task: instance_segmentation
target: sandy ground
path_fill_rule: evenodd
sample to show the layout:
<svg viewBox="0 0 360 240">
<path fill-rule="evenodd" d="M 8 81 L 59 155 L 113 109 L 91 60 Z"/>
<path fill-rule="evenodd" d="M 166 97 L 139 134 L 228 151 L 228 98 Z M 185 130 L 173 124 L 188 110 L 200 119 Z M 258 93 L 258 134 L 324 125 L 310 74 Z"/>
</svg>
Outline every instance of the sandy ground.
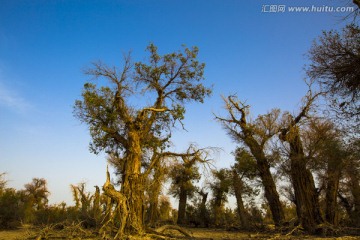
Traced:
<svg viewBox="0 0 360 240">
<path fill-rule="evenodd" d="M 257 233 L 232 232 L 222 230 L 210 229 L 189 228 L 188 231 L 192 233 L 194 239 L 199 240 L 225 240 L 248 239 L 250 240 L 255 239 L 265 239 L 288 240 L 297 239 L 301 240 L 305 239 L 328 240 L 355 240 L 359 239 L 360 240 L 360 236 L 328 237 L 325 238 L 308 236 L 287 236 L 275 234 L 271 235 L 267 234 Z M 13 231 L 0 231 L 0 240 L 24 240 L 28 236 L 26 230 L 17 230 Z M 185 239 L 181 235 L 176 232 L 173 232 L 174 236 L 178 236 L 178 239 Z"/>
</svg>

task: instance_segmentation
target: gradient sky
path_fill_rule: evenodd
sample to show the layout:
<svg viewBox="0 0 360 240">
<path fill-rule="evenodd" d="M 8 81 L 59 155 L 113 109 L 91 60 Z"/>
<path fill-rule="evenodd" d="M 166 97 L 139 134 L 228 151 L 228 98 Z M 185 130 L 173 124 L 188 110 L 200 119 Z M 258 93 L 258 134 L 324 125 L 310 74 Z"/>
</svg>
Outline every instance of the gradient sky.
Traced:
<svg viewBox="0 0 360 240">
<path fill-rule="evenodd" d="M 307 61 L 305 55 L 314 39 L 324 30 L 338 29 L 345 25 L 343 18 L 349 13 L 290 13 L 265 13 L 261 11 L 264 5 L 309 6 L 349 6 L 351 1 L 345 0 L 330 1 L 308 0 L 268 0 L 141 0 L 124 1 L 64 0 L 0 0 L 0 172 L 6 172 L 10 187 L 21 188 L 34 177 L 45 178 L 48 182 L 51 203 L 71 202 L 70 184 L 86 181 L 90 187 L 103 184 L 105 177 L 106 160 L 104 155 L 97 156 L 88 152 L 89 136 L 87 126 L 80 123 L 72 114 L 74 101 L 80 98 L 83 85 L 88 79 L 82 71 L 94 61 L 101 60 L 108 64 L 121 66 L 122 54 L 131 50 L 134 61 L 144 60 L 146 56 L 145 48 L 151 41 L 158 46 L 160 54 L 179 50 L 182 44 L 200 47 L 199 59 L 206 63 L 205 76 L 207 86 L 214 84 L 213 95 L 202 104 L 192 104 L 188 106 L 185 125 L 188 132 L 176 130 L 172 140 L 177 151 L 185 150 L 189 143 L 195 142 L 201 147 L 213 146 L 224 148 L 215 158 L 217 167 L 226 167 L 233 163 L 232 153 L 236 146 L 214 119 L 213 113 L 224 114 L 222 101 L 220 96 L 237 93 L 240 98 L 252 106 L 252 115 L 255 116 L 276 107 L 294 112 L 299 105 L 301 97 L 306 93 L 306 86 L 303 82 L 305 75 L 303 68 Z"/>
</svg>

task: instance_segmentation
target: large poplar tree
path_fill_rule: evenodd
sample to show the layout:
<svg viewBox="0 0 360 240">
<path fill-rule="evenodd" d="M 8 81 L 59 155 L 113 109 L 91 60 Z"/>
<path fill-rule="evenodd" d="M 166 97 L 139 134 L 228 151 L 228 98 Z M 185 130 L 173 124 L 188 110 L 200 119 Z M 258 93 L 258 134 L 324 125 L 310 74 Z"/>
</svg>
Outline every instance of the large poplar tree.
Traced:
<svg viewBox="0 0 360 240">
<path fill-rule="evenodd" d="M 119 163 L 120 178 L 121 187 L 120 191 L 115 190 L 108 180 L 102 189 L 111 197 L 117 200 L 121 214 L 118 236 L 133 234 L 144 234 L 143 212 L 144 194 L 144 180 L 151 172 L 170 139 L 172 129 L 175 123 L 183 121 L 185 112 L 185 104 L 191 102 L 203 102 L 205 97 L 210 95 L 212 89 L 205 87 L 202 83 L 205 64 L 197 61 L 198 48 L 184 48 L 180 51 L 163 55 L 159 54 L 155 45 L 151 44 L 146 48 L 150 55 L 147 62 L 132 62 L 129 56 L 125 58 L 123 68 L 110 67 L 101 63 L 96 63 L 86 73 L 99 80 L 103 79 L 107 81 L 88 82 L 84 86 L 81 100 L 77 100 L 75 104 L 75 116 L 81 121 L 88 125 L 92 139 L 90 146 L 91 151 L 95 153 L 102 151 L 109 153 L 116 153 Z"/>
</svg>

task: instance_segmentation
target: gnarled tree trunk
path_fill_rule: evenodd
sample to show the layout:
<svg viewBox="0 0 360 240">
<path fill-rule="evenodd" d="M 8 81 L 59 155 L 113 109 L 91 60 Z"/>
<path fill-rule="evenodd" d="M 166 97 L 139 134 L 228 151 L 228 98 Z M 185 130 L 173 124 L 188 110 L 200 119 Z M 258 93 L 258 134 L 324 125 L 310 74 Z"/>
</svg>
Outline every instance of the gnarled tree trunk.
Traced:
<svg viewBox="0 0 360 240">
<path fill-rule="evenodd" d="M 124 165 L 124 169 L 121 186 L 121 193 L 127 197 L 126 205 L 128 209 L 129 213 L 125 228 L 127 234 L 145 234 L 143 216 L 144 192 L 144 188 L 143 181 L 141 173 L 141 158 L 142 152 L 139 139 L 140 137 L 137 132 L 129 131 L 129 140 L 130 146 L 126 154 L 126 161 Z"/>
</svg>

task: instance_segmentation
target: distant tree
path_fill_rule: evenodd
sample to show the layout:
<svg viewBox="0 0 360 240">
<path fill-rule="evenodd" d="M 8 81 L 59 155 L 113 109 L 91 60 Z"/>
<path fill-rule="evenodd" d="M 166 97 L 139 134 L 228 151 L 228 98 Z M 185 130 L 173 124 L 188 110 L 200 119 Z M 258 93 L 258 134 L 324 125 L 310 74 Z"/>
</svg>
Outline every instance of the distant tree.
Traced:
<svg viewBox="0 0 360 240">
<path fill-rule="evenodd" d="M 311 62 L 307 69 L 307 73 L 310 78 L 315 80 L 326 94 L 332 105 L 338 114 L 337 116 L 341 116 L 345 120 L 349 118 L 359 122 L 360 110 L 360 30 L 359 26 L 353 24 L 344 27 L 342 34 L 336 31 L 323 32 L 322 36 L 320 36 L 318 40 L 314 42 L 309 52 L 309 57 Z"/>
<path fill-rule="evenodd" d="M 204 227 L 208 227 L 209 225 L 210 220 L 209 217 L 209 212 L 206 205 L 208 197 L 209 192 L 205 192 L 204 189 L 202 189 L 197 193 L 199 193 L 201 197 L 201 201 L 199 207 L 199 212 L 198 217 L 200 225 L 200 226 Z"/>
<path fill-rule="evenodd" d="M 163 195 L 159 197 L 159 220 L 163 222 L 167 222 L 171 220 L 171 215 L 172 209 L 169 197 Z"/>
<path fill-rule="evenodd" d="M 32 206 L 35 210 L 39 210 L 43 209 L 47 206 L 48 202 L 48 197 L 50 193 L 47 188 L 47 182 L 45 179 L 41 178 L 33 178 L 31 183 L 25 184 L 25 188 L 24 192 L 27 197 L 28 201 L 30 202 Z"/>
<path fill-rule="evenodd" d="M 171 179 L 171 184 L 170 193 L 175 197 L 179 197 L 178 217 L 177 224 L 184 224 L 186 221 L 186 210 L 187 202 L 188 198 L 193 196 L 197 191 L 197 187 L 195 186 L 195 182 L 199 181 L 201 177 L 199 170 L 199 164 L 208 164 L 210 160 L 204 154 L 203 156 L 204 150 L 197 150 L 192 144 L 188 149 L 186 153 L 181 156 L 181 160 L 173 165 L 169 175 Z M 195 153 L 197 154 L 191 154 L 191 152 Z"/>
<path fill-rule="evenodd" d="M 197 60 L 198 50 L 195 46 L 191 49 L 187 48 L 181 51 L 159 56 L 156 45 L 150 44 L 147 49 L 150 54 L 148 63 L 140 62 L 133 64 L 129 57 L 125 57 L 124 67 L 120 69 L 113 67 L 109 67 L 101 63 L 97 63 L 86 73 L 96 78 L 104 79 L 109 82 L 104 84 L 85 83 L 81 101 L 77 100 L 75 104 L 75 116 L 89 125 L 92 142 L 90 146 L 91 151 L 95 153 L 102 151 L 118 155 L 121 188 L 118 192 L 111 184 L 110 180 L 106 182 L 103 188 L 105 193 L 110 196 L 121 206 L 118 210 L 122 216 L 119 221 L 120 225 L 117 237 L 122 237 L 129 234 L 144 234 L 143 210 L 145 186 L 144 181 L 151 172 L 159 158 L 148 156 L 162 153 L 161 149 L 165 148 L 171 136 L 171 130 L 176 122 L 181 122 L 184 118 L 185 104 L 191 102 L 201 102 L 212 93 L 210 89 L 202 85 L 203 75 L 205 65 Z M 138 97 L 145 100 L 142 107 L 140 102 L 133 102 Z"/>
<path fill-rule="evenodd" d="M 231 167 L 232 175 L 232 188 L 237 201 L 237 212 L 239 216 L 240 222 L 242 227 L 246 229 L 249 228 L 250 224 L 247 211 L 246 211 L 243 199 L 243 195 L 251 195 L 255 193 L 255 190 L 247 185 L 246 186 L 245 180 L 249 179 L 251 180 L 258 176 L 256 161 L 252 155 L 243 148 L 237 148 L 235 152 L 235 157 L 236 163 Z"/>
<path fill-rule="evenodd" d="M 266 145 L 271 138 L 277 134 L 279 130 L 278 120 L 280 111 L 276 109 L 265 115 L 261 115 L 254 121 L 249 121 L 248 117 L 249 111 L 249 107 L 239 100 L 234 96 L 229 96 L 226 100 L 224 97 L 225 107 L 230 117 L 224 118 L 216 116 L 230 136 L 234 138 L 234 140 L 244 145 L 249 148 L 251 153 L 256 160 L 258 172 L 263 185 L 264 186 L 265 196 L 270 206 L 274 222 L 277 226 L 281 225 L 284 220 L 284 216 L 278 192 L 277 193 L 276 185 L 270 170 L 271 165 L 267 155 L 266 154 Z"/>
<path fill-rule="evenodd" d="M 0 229 L 4 229 L 15 228 L 19 226 L 20 224 L 21 219 L 23 219 L 24 210 L 23 206 L 19 192 L 12 188 L 4 188 L 0 193 Z"/>
<path fill-rule="evenodd" d="M 6 173 L 1 173 L 0 176 L 0 193 L 4 190 L 7 184 L 7 180 L 5 178 Z"/>
<path fill-rule="evenodd" d="M 214 221 L 215 226 L 224 226 L 225 222 L 225 204 L 227 200 L 227 194 L 229 193 L 231 184 L 231 178 L 230 171 L 227 169 L 222 168 L 222 169 L 217 170 L 213 170 L 212 172 L 214 180 L 213 182 L 209 183 L 209 186 L 212 192 L 213 197 L 212 202 Z"/>
<path fill-rule="evenodd" d="M 6 173 L 1 173 L 0 176 L 0 229 L 4 229 L 15 228 L 20 224 L 20 221 L 23 216 L 23 204 L 22 204 L 19 192 L 12 188 L 6 188 L 7 180 L 5 179 Z"/>
<path fill-rule="evenodd" d="M 195 193 L 197 189 L 193 181 L 199 181 L 201 177 L 199 173 L 197 165 L 188 165 L 180 163 L 176 163 L 170 173 L 170 177 L 172 180 L 172 185 L 170 190 L 170 194 L 174 196 L 179 198 L 178 214 L 178 218 L 177 223 L 180 224 L 184 224 L 186 219 L 185 218 L 187 202 L 187 199 Z"/>
</svg>

